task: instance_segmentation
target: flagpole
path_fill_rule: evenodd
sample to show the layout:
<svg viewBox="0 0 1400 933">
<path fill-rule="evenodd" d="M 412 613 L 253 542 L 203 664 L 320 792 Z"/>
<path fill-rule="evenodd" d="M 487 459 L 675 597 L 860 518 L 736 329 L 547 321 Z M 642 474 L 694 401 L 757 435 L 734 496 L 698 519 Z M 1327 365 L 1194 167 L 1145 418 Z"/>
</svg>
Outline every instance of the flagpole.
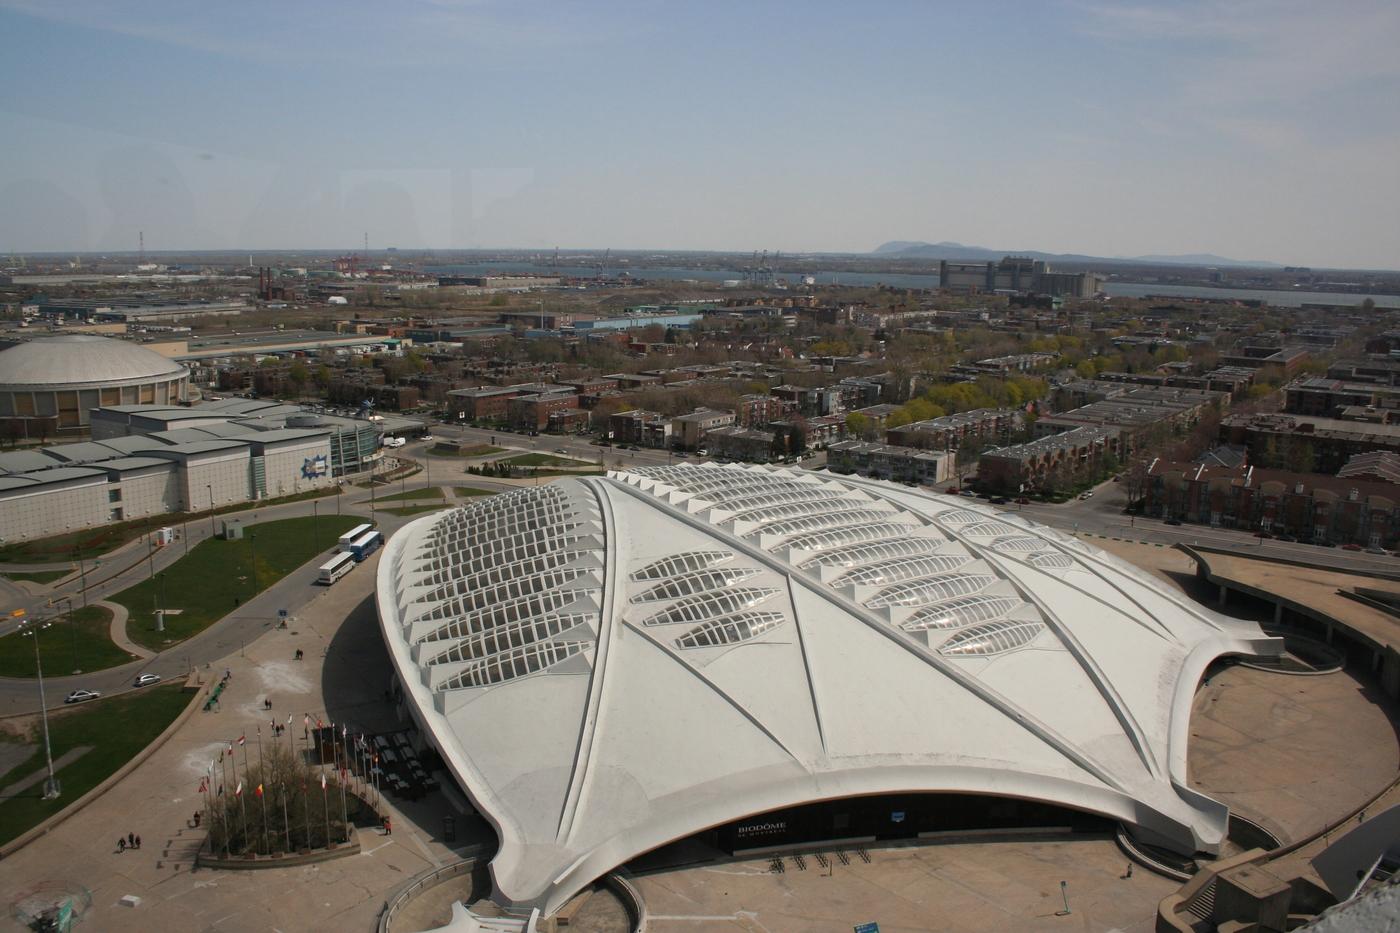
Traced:
<svg viewBox="0 0 1400 933">
<path fill-rule="evenodd" d="M 227 778 L 224 751 L 222 747 L 219 761 L 221 782 L 218 794 L 220 808 L 219 815 L 219 822 L 223 832 L 226 857 L 231 857 L 230 838 L 227 809 L 223 791 L 227 784 Z"/>
<path fill-rule="evenodd" d="M 287 796 L 285 782 L 281 786 L 281 800 L 284 818 L 284 834 L 286 841 L 285 845 L 287 853 L 290 854 L 293 850 L 290 834 L 287 806 Z"/>
<path fill-rule="evenodd" d="M 346 793 L 346 774 L 348 768 L 342 769 L 340 785 L 342 804 L 342 829 L 346 836 L 348 842 L 348 817 Z M 342 727 L 342 747 L 348 734 L 348 727 Z"/>
<path fill-rule="evenodd" d="M 256 734 L 259 762 L 259 776 L 258 793 L 262 810 L 262 831 L 264 846 L 270 855 L 270 845 L 269 841 L 264 787 L 267 782 L 267 774 L 264 764 L 260 724 L 256 729 Z"/>
<path fill-rule="evenodd" d="M 310 817 L 307 782 L 305 773 L 303 773 L 301 784 L 303 796 L 303 801 L 304 819 L 306 838 L 306 847 L 309 852 L 312 848 L 311 844 L 310 829 Z"/>
<path fill-rule="evenodd" d="M 326 834 L 326 847 L 330 848 L 329 806 L 326 797 L 326 779 L 324 771 L 321 772 L 321 787 L 323 794 L 323 812 L 325 820 Z"/>
</svg>

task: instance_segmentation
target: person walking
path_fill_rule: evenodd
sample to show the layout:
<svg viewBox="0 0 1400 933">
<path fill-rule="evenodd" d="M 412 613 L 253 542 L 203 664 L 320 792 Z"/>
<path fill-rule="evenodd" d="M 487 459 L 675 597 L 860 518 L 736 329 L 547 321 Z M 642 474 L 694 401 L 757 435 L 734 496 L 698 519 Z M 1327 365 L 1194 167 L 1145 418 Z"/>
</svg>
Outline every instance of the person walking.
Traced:
<svg viewBox="0 0 1400 933">
<path fill-rule="evenodd" d="M 385 816 L 383 822 L 385 832 L 385 836 L 392 835 L 392 828 L 391 819 L 389 816 Z"/>
<path fill-rule="evenodd" d="M 125 838 L 119 837 L 118 846 L 119 852 L 124 852 L 126 848 L 126 842 Z"/>
<path fill-rule="evenodd" d="M 127 833 L 127 845 L 132 848 L 135 848 L 135 838 L 134 833 Z"/>
<path fill-rule="evenodd" d="M 138 834 L 135 838 L 135 848 L 139 850 L 141 847 L 141 838 Z"/>
</svg>

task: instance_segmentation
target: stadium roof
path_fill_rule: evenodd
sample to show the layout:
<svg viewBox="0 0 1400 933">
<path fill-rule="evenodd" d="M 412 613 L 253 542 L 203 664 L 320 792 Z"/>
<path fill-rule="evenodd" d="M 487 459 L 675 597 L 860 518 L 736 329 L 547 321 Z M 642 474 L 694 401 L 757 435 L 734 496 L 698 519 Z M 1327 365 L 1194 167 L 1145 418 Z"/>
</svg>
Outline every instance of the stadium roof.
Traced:
<svg viewBox="0 0 1400 933">
<path fill-rule="evenodd" d="M 185 367 L 145 347 L 125 341 L 90 335 L 62 335 L 31 340 L 0 351 L 0 387 L 45 386 L 80 386 L 90 384 L 117 384 L 147 380 L 176 378 L 186 373 Z"/>
<path fill-rule="evenodd" d="M 789 806 L 845 797 L 909 791 L 971 792 L 1038 800 L 1098 813 L 1123 822 L 1141 840 L 1188 853 L 1219 848 L 1228 810 L 1187 786 L 1186 759 L 1191 701 L 1206 666 L 1220 654 L 1274 654 L 1282 648 L 1252 625 L 1206 611 L 1133 567 L 1064 534 L 986 507 L 883 482 L 799 471 L 683 464 L 577 479 L 512 492 L 414 521 L 392 538 L 379 565 L 378 604 L 384 636 L 416 717 L 501 840 L 491 866 L 498 899 L 553 912 L 592 880 L 641 853 L 711 827 Z"/>
</svg>

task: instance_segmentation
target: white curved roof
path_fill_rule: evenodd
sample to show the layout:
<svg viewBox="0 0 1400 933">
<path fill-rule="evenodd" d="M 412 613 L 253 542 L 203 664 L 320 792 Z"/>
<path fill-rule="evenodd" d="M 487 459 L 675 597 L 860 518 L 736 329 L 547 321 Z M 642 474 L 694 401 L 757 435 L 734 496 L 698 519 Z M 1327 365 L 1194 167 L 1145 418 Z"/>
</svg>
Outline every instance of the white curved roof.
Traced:
<svg viewBox="0 0 1400 933">
<path fill-rule="evenodd" d="M 1206 664 L 1223 653 L 1274 653 L 1280 646 L 1253 626 L 1216 615 L 1162 588 L 1150 576 L 1069 536 L 978 504 L 872 480 L 757 468 L 682 465 L 575 479 L 517 491 L 416 520 L 393 537 L 379 566 L 378 605 L 386 642 L 419 720 L 501 840 L 491 867 L 499 898 L 553 912 L 590 881 L 644 851 L 710 827 L 794 804 L 891 791 L 961 791 L 1030 798 L 1099 813 L 1124 822 L 1143 840 L 1187 852 L 1216 849 L 1224 835 L 1226 808 L 1187 787 L 1185 761 L 1191 699 Z"/>
<path fill-rule="evenodd" d="M 112 385 L 178 377 L 186 373 L 185 367 L 147 348 L 125 341 L 91 335 L 62 335 L 34 339 L 0 351 L 0 387 L 13 388 L 82 386 L 91 384 Z"/>
</svg>

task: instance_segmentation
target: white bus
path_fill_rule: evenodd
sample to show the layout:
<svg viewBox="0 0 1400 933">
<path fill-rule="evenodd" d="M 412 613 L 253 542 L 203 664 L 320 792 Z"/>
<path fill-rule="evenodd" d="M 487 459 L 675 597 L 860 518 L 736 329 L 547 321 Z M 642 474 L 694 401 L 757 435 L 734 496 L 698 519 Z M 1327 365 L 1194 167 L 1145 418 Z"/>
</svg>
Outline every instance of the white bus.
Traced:
<svg viewBox="0 0 1400 933">
<path fill-rule="evenodd" d="M 370 530 L 349 545 L 348 552 L 356 562 L 362 561 L 374 552 L 383 542 L 383 536 L 376 530 Z"/>
<path fill-rule="evenodd" d="M 341 552 L 320 567 L 317 582 L 329 586 L 353 570 L 357 562 L 353 554 L 346 552 Z"/>
<path fill-rule="evenodd" d="M 337 546 L 340 551 L 348 552 L 353 542 L 373 529 L 374 525 L 366 523 L 357 526 L 339 537 Z"/>
</svg>

